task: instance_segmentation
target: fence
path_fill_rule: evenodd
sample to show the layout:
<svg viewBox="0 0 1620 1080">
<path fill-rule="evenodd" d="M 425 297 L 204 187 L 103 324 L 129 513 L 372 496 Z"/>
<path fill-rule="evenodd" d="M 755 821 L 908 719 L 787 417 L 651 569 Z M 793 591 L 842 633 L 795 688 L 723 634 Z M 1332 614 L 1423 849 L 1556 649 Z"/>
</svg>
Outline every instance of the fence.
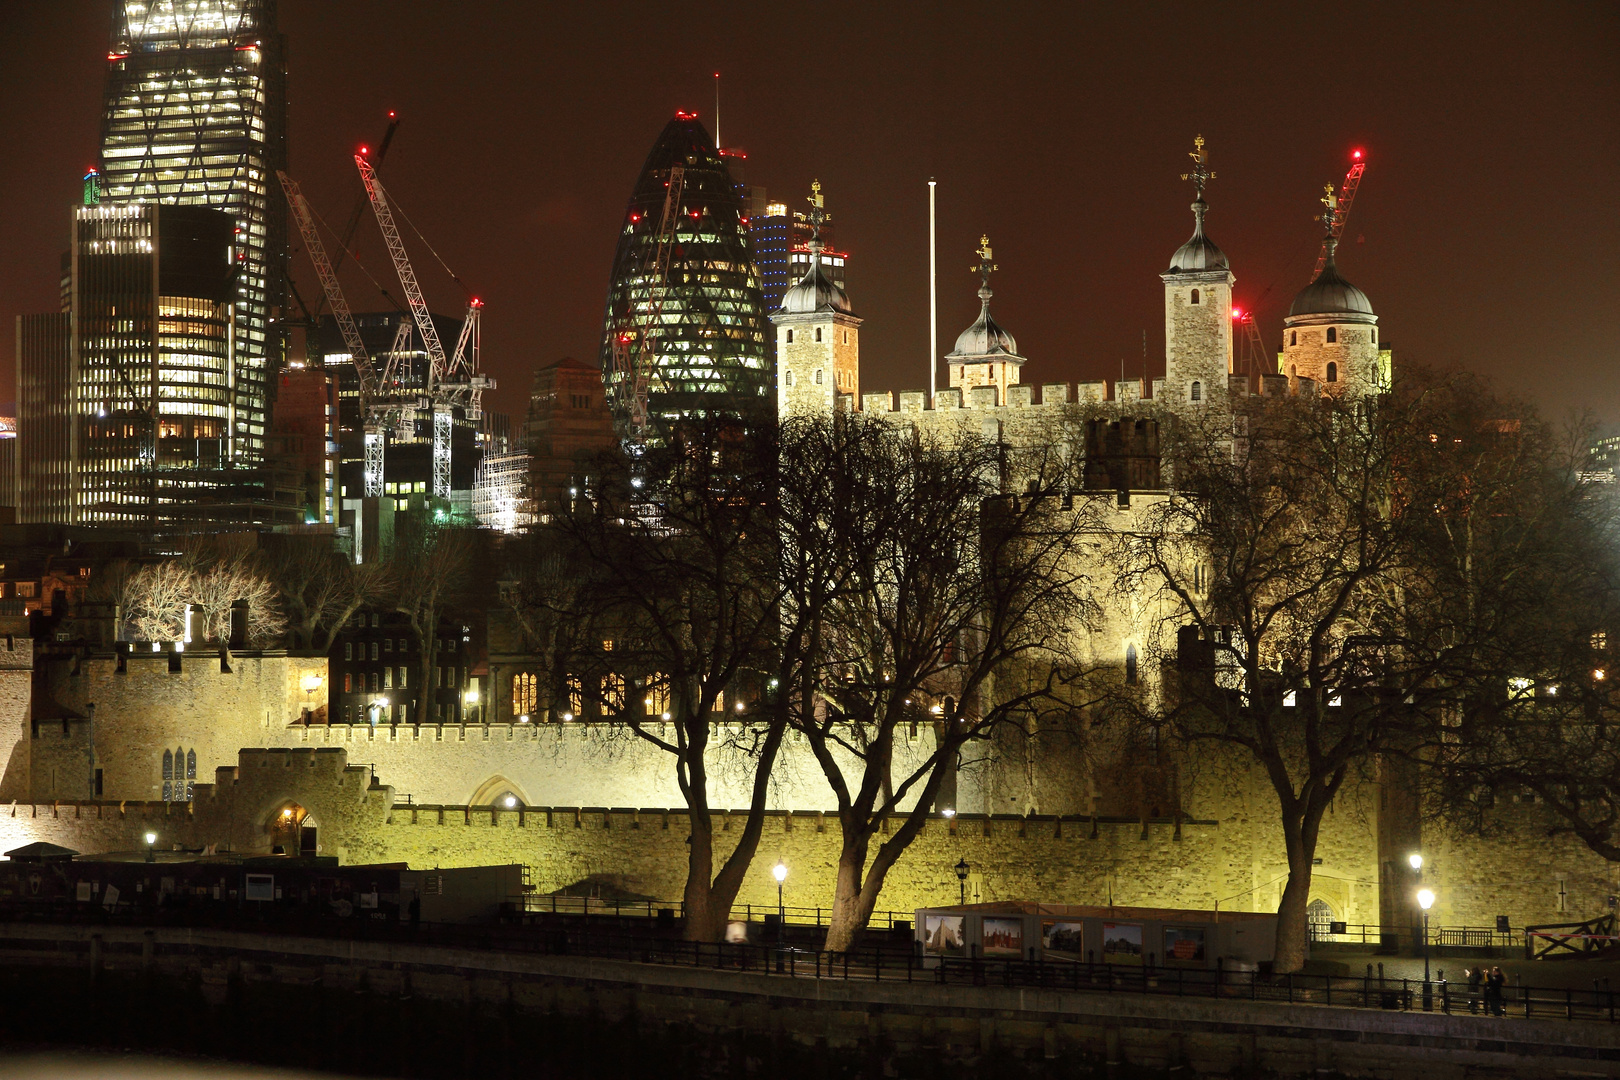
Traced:
<svg viewBox="0 0 1620 1080">
<path fill-rule="evenodd" d="M 678 917 L 684 917 L 684 902 L 659 900 L 621 900 L 566 896 L 525 894 L 512 899 L 516 909 L 525 913 L 622 916 L 656 918 L 660 910 L 668 910 Z M 790 925 L 827 926 L 832 909 L 823 907 L 788 906 L 743 904 L 732 906 L 731 919 L 749 922 L 764 922 L 766 918 L 780 915 L 781 921 Z M 910 925 L 914 913 L 907 911 L 874 911 L 868 925 L 873 930 L 889 930 L 898 925 Z"/>
<path fill-rule="evenodd" d="M 1310 941 L 1317 944 L 1336 944 L 1387 947 L 1395 943 L 1388 939 L 1395 938 L 1413 949 L 1419 948 L 1420 930 L 1416 927 L 1391 930 L 1376 924 L 1342 924 L 1311 922 L 1309 926 Z M 1433 947 L 1456 947 L 1507 950 L 1517 949 L 1524 944 L 1525 929 L 1500 930 L 1494 927 L 1465 926 L 1433 926 L 1429 927 L 1429 944 Z M 1329 928 L 1336 925 L 1344 928 L 1336 933 Z"/>
</svg>

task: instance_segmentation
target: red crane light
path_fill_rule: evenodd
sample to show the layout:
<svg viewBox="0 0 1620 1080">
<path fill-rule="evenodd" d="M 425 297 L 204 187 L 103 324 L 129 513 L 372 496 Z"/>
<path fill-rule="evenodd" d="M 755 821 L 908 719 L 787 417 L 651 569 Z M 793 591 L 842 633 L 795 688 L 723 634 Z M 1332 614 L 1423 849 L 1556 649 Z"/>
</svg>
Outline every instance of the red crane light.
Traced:
<svg viewBox="0 0 1620 1080">
<path fill-rule="evenodd" d="M 359 153 L 362 155 L 367 155 L 369 152 L 369 148 L 365 146 L 361 146 L 359 149 Z"/>
<path fill-rule="evenodd" d="M 1363 154 L 1362 150 L 1358 149 L 1352 152 L 1352 157 L 1358 160 L 1362 158 Z"/>
<path fill-rule="evenodd" d="M 387 115 L 390 119 L 394 119 L 396 116 L 396 111 L 390 110 Z"/>
<path fill-rule="evenodd" d="M 1242 318 L 1243 313 L 1240 308 L 1234 307 L 1232 310 L 1231 316 L 1234 320 Z"/>
</svg>

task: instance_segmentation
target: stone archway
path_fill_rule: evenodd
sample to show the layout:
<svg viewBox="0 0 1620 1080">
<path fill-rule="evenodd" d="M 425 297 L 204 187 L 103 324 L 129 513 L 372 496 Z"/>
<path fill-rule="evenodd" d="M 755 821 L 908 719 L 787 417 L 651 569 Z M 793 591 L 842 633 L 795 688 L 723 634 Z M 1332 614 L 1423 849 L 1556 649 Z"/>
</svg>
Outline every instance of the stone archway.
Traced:
<svg viewBox="0 0 1620 1080">
<path fill-rule="evenodd" d="M 500 774 L 496 774 L 478 786 L 468 800 L 468 806 L 491 806 L 497 809 L 516 809 L 530 805 L 528 798 L 519 785 L 514 783 Z"/>
<path fill-rule="evenodd" d="M 1331 932 L 1331 925 L 1335 918 L 1332 904 L 1318 896 L 1309 902 L 1306 910 L 1308 934 L 1312 941 L 1325 940 Z"/>
<path fill-rule="evenodd" d="M 319 822 L 309 810 L 295 802 L 288 800 L 272 811 L 265 824 L 265 831 L 269 839 L 270 852 L 301 857 L 313 857 L 319 853 Z"/>
</svg>

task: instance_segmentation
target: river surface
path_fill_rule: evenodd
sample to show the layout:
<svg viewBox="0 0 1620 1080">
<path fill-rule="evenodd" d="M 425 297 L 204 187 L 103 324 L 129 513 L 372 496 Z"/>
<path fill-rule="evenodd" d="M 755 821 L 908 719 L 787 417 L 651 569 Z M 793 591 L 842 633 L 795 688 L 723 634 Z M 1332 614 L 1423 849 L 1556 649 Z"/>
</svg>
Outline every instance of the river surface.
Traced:
<svg viewBox="0 0 1620 1080">
<path fill-rule="evenodd" d="M 351 1080 L 351 1074 L 294 1070 L 201 1058 L 189 1058 L 131 1052 L 45 1050 L 34 1052 L 0 1052 L 0 1077 L 4 1080 Z"/>
</svg>

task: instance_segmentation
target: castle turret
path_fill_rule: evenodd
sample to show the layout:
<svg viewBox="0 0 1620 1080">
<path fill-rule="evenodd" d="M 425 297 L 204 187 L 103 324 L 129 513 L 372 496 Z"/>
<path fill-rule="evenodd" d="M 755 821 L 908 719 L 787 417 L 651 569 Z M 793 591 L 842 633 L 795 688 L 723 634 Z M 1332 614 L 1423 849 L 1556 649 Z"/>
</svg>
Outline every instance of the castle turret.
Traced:
<svg viewBox="0 0 1620 1080">
<path fill-rule="evenodd" d="M 1017 354 L 1016 340 L 991 317 L 989 307 L 993 293 L 989 286 L 989 275 L 999 268 L 992 262 L 992 253 L 987 236 L 981 236 L 981 246 L 977 251 L 981 261 L 974 269 L 981 277 L 981 286 L 978 292 L 982 307 L 978 319 L 958 336 L 954 349 L 944 357 L 948 361 L 950 386 L 961 389 L 963 400 L 967 400 L 971 388 L 993 385 L 996 389 L 996 404 L 1007 404 L 1007 388 L 1020 382 L 1021 368 L 1026 359 Z"/>
<path fill-rule="evenodd" d="M 807 218 L 813 231 L 808 246 L 811 258 L 807 274 L 784 293 L 782 306 L 770 315 L 777 335 L 777 417 L 808 414 L 830 415 L 839 408 L 859 408 L 859 330 L 862 320 L 854 315 L 845 292 L 825 274 L 821 261 L 820 227 L 828 220 L 818 181 L 812 183 L 811 210 Z"/>
<path fill-rule="evenodd" d="M 1339 203 L 1330 184 L 1322 201 L 1327 208 L 1321 219 L 1326 225 L 1325 259 L 1321 273 L 1297 295 L 1285 321 L 1284 340 L 1278 371 L 1291 378 L 1312 378 L 1326 393 L 1372 394 L 1387 386 L 1387 363 L 1379 357 L 1377 318 L 1366 295 L 1339 275 L 1335 257 L 1337 240 L 1333 233 Z"/>
<path fill-rule="evenodd" d="M 1202 407 L 1227 401 L 1227 382 L 1232 356 L 1231 295 L 1235 280 L 1223 251 L 1204 234 L 1208 206 L 1203 197 L 1205 185 L 1216 175 L 1208 169 L 1203 137 L 1198 135 L 1192 155 L 1195 165 L 1183 178 L 1195 182 L 1196 197 L 1191 206 L 1195 220 L 1194 234 L 1173 254 L 1169 269 L 1161 275 L 1165 290 L 1166 374 L 1164 388 L 1166 404 L 1173 408 Z"/>
</svg>

